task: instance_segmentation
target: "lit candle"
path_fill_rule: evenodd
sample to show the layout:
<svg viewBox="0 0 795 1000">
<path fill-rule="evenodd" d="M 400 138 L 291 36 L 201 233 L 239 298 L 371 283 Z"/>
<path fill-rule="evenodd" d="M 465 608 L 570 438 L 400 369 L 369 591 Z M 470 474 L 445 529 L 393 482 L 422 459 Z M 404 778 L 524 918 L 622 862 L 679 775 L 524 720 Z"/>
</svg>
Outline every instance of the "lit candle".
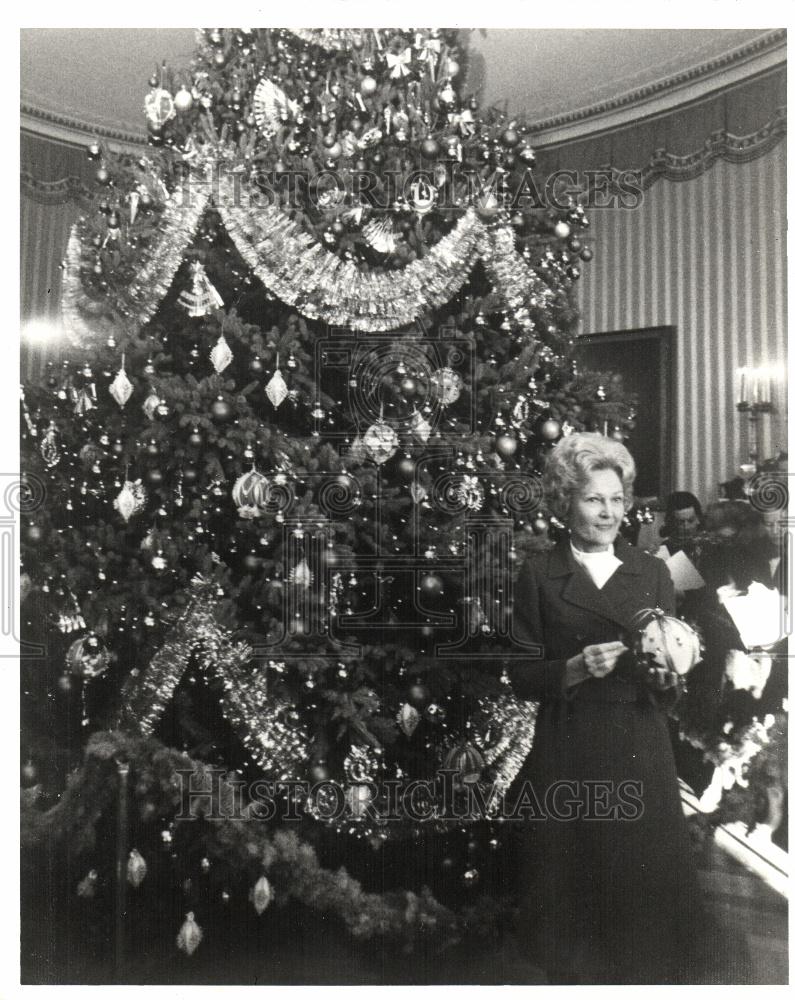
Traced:
<svg viewBox="0 0 795 1000">
<path fill-rule="evenodd" d="M 747 388 L 746 381 L 746 376 L 747 370 L 744 368 L 739 368 L 737 371 L 738 382 L 737 405 L 745 404 L 747 402 L 746 393 Z"/>
</svg>

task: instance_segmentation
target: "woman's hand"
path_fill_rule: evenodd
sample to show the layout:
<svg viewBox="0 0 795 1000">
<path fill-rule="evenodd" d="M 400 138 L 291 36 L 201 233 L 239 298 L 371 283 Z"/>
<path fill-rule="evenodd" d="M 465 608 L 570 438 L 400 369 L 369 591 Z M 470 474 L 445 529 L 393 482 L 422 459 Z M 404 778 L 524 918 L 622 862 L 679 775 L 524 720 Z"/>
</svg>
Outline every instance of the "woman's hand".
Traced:
<svg viewBox="0 0 795 1000">
<path fill-rule="evenodd" d="M 613 671 L 619 658 L 628 649 L 621 640 L 606 643 L 590 645 L 584 648 L 582 653 L 584 666 L 590 676 L 602 678 Z"/>
</svg>

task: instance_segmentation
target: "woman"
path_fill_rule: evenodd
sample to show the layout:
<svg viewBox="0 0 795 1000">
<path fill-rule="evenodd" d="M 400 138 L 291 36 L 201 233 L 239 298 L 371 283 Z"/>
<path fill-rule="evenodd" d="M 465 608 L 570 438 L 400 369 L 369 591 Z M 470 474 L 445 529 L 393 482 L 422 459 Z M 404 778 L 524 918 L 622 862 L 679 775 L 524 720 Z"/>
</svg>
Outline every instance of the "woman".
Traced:
<svg viewBox="0 0 795 1000">
<path fill-rule="evenodd" d="M 525 924 L 532 954 L 553 982 L 611 983 L 699 981 L 701 919 L 697 878 L 680 799 L 666 719 L 657 695 L 640 680 L 630 652 L 638 625 L 637 614 L 651 607 L 674 613 L 674 589 L 665 563 L 633 548 L 617 535 L 626 510 L 631 506 L 635 466 L 625 446 L 598 434 L 580 433 L 563 438 L 549 456 L 544 478 L 547 505 L 568 527 L 570 536 L 548 552 L 532 554 L 519 571 L 514 598 L 514 637 L 541 649 L 508 668 L 516 696 L 539 702 L 534 744 L 513 792 L 529 781 L 546 818 L 528 818 L 520 834 Z"/>
</svg>

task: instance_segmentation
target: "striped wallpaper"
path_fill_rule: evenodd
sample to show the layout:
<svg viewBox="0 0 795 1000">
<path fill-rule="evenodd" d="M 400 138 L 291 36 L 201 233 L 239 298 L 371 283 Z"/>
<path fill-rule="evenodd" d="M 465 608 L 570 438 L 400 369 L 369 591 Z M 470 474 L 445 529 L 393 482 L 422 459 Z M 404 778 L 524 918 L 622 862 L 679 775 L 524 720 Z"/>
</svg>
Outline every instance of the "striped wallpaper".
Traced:
<svg viewBox="0 0 795 1000">
<path fill-rule="evenodd" d="M 698 178 L 680 182 L 659 180 L 646 190 L 638 209 L 602 209 L 589 212 L 594 259 L 584 268 L 580 286 L 583 334 L 665 325 L 677 327 L 674 422 L 673 489 L 690 489 L 706 502 L 717 497 L 717 483 L 733 477 L 748 451 L 748 422 L 735 408 L 734 375 L 737 366 L 786 365 L 786 145 L 782 141 L 767 154 L 746 164 L 733 164 L 721 159 Z M 777 412 L 761 419 L 760 454 L 763 459 L 787 447 L 785 366 L 776 384 L 774 402 Z"/>
</svg>

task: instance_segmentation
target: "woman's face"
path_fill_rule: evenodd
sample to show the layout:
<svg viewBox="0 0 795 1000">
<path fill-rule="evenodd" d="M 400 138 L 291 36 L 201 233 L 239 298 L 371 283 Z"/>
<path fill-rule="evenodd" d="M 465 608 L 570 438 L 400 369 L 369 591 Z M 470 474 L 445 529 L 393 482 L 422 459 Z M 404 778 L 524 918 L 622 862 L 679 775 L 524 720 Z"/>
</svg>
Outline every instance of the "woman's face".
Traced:
<svg viewBox="0 0 795 1000">
<path fill-rule="evenodd" d="M 569 517 L 569 526 L 575 547 L 586 552 L 605 551 L 616 538 L 625 513 L 625 494 L 621 480 L 614 470 L 598 470 L 590 474 L 573 497 Z"/>
</svg>

